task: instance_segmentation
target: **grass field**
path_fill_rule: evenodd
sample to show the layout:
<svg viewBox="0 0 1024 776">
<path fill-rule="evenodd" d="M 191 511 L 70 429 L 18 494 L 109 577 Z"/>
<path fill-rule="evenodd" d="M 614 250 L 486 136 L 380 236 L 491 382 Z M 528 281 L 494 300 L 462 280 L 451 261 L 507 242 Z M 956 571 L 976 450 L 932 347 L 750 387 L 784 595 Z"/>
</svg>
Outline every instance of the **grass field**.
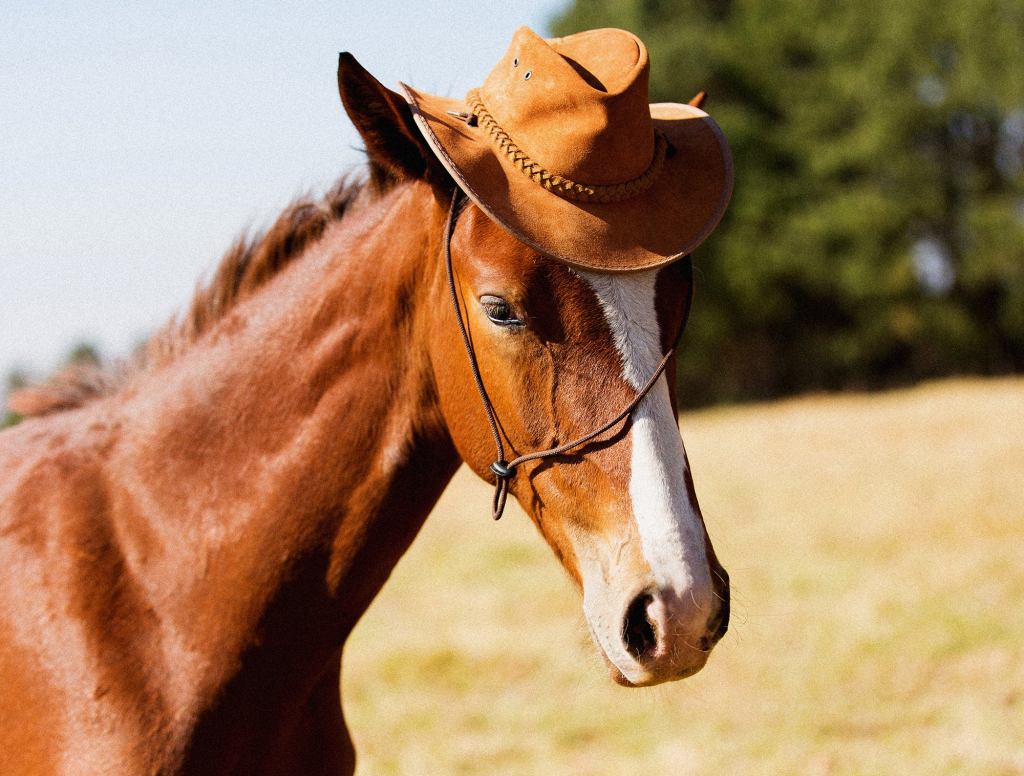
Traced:
<svg viewBox="0 0 1024 776">
<path fill-rule="evenodd" d="M 415 544 L 358 628 L 346 650 L 343 680 L 346 713 L 360 756 L 359 774 L 839 774 L 1024 774 L 1024 379 L 949 381 L 883 395 L 819 397 L 685 415 L 682 426 L 709 532 L 733 582 L 733 625 L 702 673 L 692 679 L 647 690 L 626 690 L 611 683 L 583 625 L 578 597 L 542 540 L 517 508 L 495 525 L 488 516 L 489 489 L 461 470 Z"/>
</svg>

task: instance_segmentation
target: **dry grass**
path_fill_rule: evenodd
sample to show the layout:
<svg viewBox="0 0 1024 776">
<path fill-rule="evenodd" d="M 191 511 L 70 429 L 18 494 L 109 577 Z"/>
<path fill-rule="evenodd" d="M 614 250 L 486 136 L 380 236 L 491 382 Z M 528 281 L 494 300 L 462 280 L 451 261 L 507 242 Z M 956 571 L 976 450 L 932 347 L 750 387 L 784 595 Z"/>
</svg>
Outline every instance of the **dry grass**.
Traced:
<svg viewBox="0 0 1024 776">
<path fill-rule="evenodd" d="M 643 691 L 618 689 L 606 676 L 582 623 L 577 596 L 527 519 L 516 509 L 497 525 L 488 520 L 488 488 L 462 470 L 417 541 L 353 636 L 344 661 L 345 708 L 361 759 L 359 774 L 1024 774 L 1024 379 L 992 381 L 958 380 L 885 395 L 821 397 L 687 415 L 682 424 L 709 530 L 734 583 L 734 624 L 703 673 L 687 681 Z"/>
</svg>

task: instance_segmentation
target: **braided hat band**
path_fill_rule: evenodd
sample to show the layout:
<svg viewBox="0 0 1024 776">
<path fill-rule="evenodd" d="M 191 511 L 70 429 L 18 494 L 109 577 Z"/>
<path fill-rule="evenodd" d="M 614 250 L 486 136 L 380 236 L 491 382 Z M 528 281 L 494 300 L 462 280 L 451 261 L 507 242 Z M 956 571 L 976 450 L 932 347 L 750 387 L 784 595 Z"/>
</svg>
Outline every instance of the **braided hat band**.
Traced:
<svg viewBox="0 0 1024 776">
<path fill-rule="evenodd" d="M 654 153 L 650 165 L 642 174 L 628 181 L 611 185 L 581 183 L 547 170 L 518 147 L 485 106 L 476 88 L 466 94 L 470 115 L 475 117 L 477 124 L 490 135 L 493 142 L 523 174 L 546 189 L 566 199 L 583 202 L 611 203 L 629 199 L 649 189 L 662 171 L 668 150 L 668 142 L 662 133 L 655 131 Z"/>
</svg>

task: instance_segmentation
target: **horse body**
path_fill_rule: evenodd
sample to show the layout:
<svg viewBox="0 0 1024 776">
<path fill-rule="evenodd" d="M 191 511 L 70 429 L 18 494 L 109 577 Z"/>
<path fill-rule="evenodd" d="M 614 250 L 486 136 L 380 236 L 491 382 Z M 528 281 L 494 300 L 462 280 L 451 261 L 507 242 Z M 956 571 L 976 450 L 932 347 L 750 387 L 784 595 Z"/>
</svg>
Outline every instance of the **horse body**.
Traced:
<svg viewBox="0 0 1024 776">
<path fill-rule="evenodd" d="M 0 694 L 0 772 L 30 773 L 38 767 L 2 762 L 5 757 L 31 758 L 38 746 L 63 751 L 61 768 L 83 773 L 170 772 L 194 762 L 197 772 L 275 772 L 270 752 L 283 759 L 281 771 L 294 772 L 295 754 L 334 752 L 322 765 L 334 774 L 348 755 L 338 700 L 338 654 L 345 637 L 404 551 L 459 463 L 431 392 L 420 309 L 400 304 L 413 286 L 439 283 L 425 258 L 430 221 L 418 218 L 430 196 L 410 185 L 355 213 L 263 292 L 245 301 L 172 365 L 138 377 L 120 396 L 29 421 L 5 433 L 0 451 L 0 563 L 7 569 L 0 607 L 0 642 L 37 657 L 5 665 L 0 684 L 25 690 Z M 19 712 L 27 701 L 45 703 L 46 713 L 25 720 Z M 384 218 L 393 229 L 374 230 Z"/>
<path fill-rule="evenodd" d="M 421 143 L 405 103 L 354 64 L 339 77 L 343 101 L 367 143 L 371 181 L 332 201 L 289 211 L 251 251 L 231 254 L 185 318 L 152 341 L 148 365 L 93 398 L 27 393 L 20 399 L 37 415 L 0 436 L 0 687 L 0 774 L 352 773 L 355 758 L 339 705 L 340 654 L 346 638 L 416 534 L 461 460 L 485 478 L 494 452 L 448 297 L 440 240 L 452 184 Z M 586 619 L 615 680 L 634 687 L 679 678 L 699 670 L 728 622 L 728 582 L 704 530 L 676 423 L 670 367 L 632 420 L 578 454 L 523 465 L 510 488 L 583 593 Z M 489 394 L 512 452 L 547 448 L 587 432 L 630 400 L 686 319 L 691 278 L 676 265 L 627 279 L 581 273 L 532 251 L 469 205 L 461 211 L 452 243 L 463 307 Z"/>
</svg>

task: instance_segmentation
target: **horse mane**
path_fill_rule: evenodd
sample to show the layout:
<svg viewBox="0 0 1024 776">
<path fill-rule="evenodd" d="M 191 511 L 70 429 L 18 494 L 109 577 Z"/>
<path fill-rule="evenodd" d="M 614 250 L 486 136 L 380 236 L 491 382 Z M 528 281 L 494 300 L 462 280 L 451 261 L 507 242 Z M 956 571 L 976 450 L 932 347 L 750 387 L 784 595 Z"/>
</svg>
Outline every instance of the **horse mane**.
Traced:
<svg viewBox="0 0 1024 776">
<path fill-rule="evenodd" d="M 135 373 L 169 363 L 177 358 L 239 303 L 267 283 L 322 236 L 328 225 L 341 220 L 356 199 L 366 191 L 375 196 L 381 192 L 381 187 L 366 184 L 364 180 L 343 176 L 320 200 L 305 197 L 293 201 L 264 232 L 240 235 L 221 259 L 211 280 L 199 284 L 185 315 L 173 317 L 127 360 L 105 365 L 86 363 L 72 364 L 60 370 L 44 384 L 24 388 L 10 394 L 7 405 L 14 412 L 25 417 L 45 415 L 79 407 L 95 399 L 113 394 Z"/>
</svg>

